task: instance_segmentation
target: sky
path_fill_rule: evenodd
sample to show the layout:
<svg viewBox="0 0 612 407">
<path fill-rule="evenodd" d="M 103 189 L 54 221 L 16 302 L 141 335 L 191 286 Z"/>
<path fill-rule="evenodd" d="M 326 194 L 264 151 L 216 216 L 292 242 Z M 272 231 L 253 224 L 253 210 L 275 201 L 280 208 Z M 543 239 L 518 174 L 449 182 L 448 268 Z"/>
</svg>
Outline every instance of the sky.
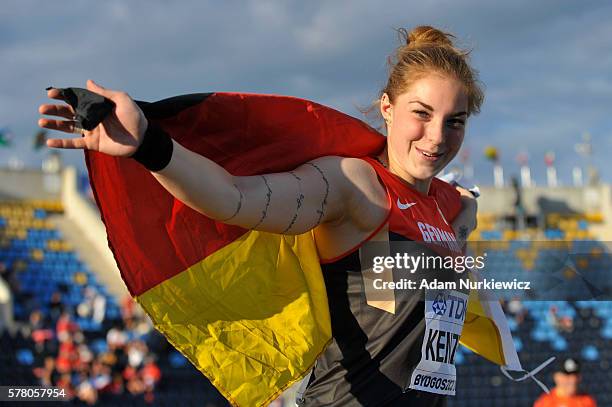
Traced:
<svg viewBox="0 0 612 407">
<path fill-rule="evenodd" d="M 591 161 L 606 183 L 612 180 L 612 99 L 612 1 L 522 1 L 502 2 L 441 0 L 403 1 L 204 1 L 199 0 L 74 1 L 50 2 L 23 0 L 4 0 L 0 9 L 0 128 L 9 128 L 13 138 L 13 148 L 0 148 L 0 166 L 5 167 L 12 158 L 21 160 L 28 167 L 38 167 L 50 149 L 32 150 L 39 104 L 46 102 L 45 87 L 83 87 L 89 77 L 108 88 L 125 90 L 135 99 L 151 101 L 185 93 L 225 91 L 285 94 L 313 100 L 365 120 L 360 110 L 376 99 L 387 78 L 387 59 L 399 44 L 395 28 L 431 25 L 456 34 L 458 45 L 472 49 L 472 62 L 485 86 L 485 102 L 480 114 L 469 119 L 463 148 L 468 152 L 479 184 L 492 184 L 492 164 L 484 159 L 483 150 L 488 144 L 498 148 L 506 178 L 518 173 L 517 155 L 526 151 L 536 184 L 546 184 L 544 154 L 553 150 L 559 179 L 565 185 L 571 184 L 572 167 L 588 165 L 586 159 L 576 154 L 575 146 L 587 132 L 592 136 L 593 150 Z M 64 162 L 84 170 L 83 151 L 67 150 L 61 152 Z"/>
</svg>

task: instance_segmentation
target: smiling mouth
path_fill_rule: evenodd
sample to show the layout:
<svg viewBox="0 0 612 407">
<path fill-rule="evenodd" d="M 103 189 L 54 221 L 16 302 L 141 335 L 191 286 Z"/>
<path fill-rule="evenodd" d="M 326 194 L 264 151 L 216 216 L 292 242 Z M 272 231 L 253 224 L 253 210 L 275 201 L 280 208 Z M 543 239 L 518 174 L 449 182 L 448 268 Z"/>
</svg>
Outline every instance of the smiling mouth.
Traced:
<svg viewBox="0 0 612 407">
<path fill-rule="evenodd" d="M 435 159 L 440 157 L 446 153 L 444 152 L 429 152 L 415 147 L 417 151 L 419 151 L 420 152 L 422 156 L 432 159 Z"/>
</svg>

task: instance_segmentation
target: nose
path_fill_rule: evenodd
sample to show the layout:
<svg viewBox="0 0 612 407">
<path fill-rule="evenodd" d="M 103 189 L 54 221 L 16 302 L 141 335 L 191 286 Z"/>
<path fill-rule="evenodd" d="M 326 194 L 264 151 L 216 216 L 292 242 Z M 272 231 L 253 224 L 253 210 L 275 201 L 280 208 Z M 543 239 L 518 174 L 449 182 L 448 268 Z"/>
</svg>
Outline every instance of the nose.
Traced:
<svg viewBox="0 0 612 407">
<path fill-rule="evenodd" d="M 430 142 L 433 145 L 437 146 L 443 144 L 445 139 L 445 128 L 443 120 L 437 120 L 435 121 L 431 121 L 428 125 L 426 131 L 426 140 Z"/>
</svg>

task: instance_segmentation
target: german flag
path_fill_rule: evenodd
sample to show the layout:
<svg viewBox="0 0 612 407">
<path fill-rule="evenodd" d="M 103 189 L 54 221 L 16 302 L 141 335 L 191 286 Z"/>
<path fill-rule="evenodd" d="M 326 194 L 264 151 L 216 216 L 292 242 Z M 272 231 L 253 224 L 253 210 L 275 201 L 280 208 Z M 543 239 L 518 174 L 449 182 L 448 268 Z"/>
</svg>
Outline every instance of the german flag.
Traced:
<svg viewBox="0 0 612 407">
<path fill-rule="evenodd" d="M 107 230 L 108 242 L 129 291 L 151 317 L 157 329 L 205 375 L 234 406 L 264 406 L 307 373 L 332 338 L 326 293 L 312 232 L 290 236 L 248 230 L 214 221 L 183 204 L 166 191 L 149 172 L 133 160 L 86 151 L 85 156 L 92 188 Z M 287 171 L 315 158 L 327 155 L 362 157 L 377 154 L 384 148 L 385 138 L 363 122 L 322 105 L 293 97 L 231 93 L 209 93 L 180 96 L 152 103 L 139 103 L 147 118 L 160 126 L 175 140 L 187 148 L 213 160 L 235 175 L 249 175 Z M 480 307 L 472 318 L 480 332 L 490 336 L 487 352 L 479 352 L 479 331 L 471 331 L 471 348 L 502 365 L 507 364 L 499 334 L 487 320 L 486 309 Z M 470 333 L 469 314 L 464 331 Z"/>
</svg>

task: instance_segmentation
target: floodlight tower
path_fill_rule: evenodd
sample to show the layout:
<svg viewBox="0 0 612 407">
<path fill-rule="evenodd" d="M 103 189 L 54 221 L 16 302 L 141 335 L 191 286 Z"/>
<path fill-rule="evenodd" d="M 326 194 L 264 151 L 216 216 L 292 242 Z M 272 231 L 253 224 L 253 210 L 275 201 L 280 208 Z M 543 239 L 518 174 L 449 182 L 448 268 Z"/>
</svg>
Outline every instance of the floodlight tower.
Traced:
<svg viewBox="0 0 612 407">
<path fill-rule="evenodd" d="M 528 164 L 528 153 L 524 151 L 517 155 L 516 159 L 520 166 L 520 172 L 521 186 L 525 188 L 526 187 L 531 187 L 532 183 L 530 171 L 530 168 Z"/>
<path fill-rule="evenodd" d="M 591 137 L 590 133 L 586 132 L 582 134 L 582 142 L 575 145 L 575 151 L 585 160 L 587 165 L 588 183 L 590 185 L 597 183 L 598 175 L 597 171 L 592 163 L 592 154 L 593 154 Z M 574 168 L 574 182 L 576 185 L 578 180 L 581 186 L 582 184 L 582 169 L 578 166 Z"/>
<path fill-rule="evenodd" d="M 484 154 L 487 159 L 492 162 L 494 166 L 493 168 L 494 184 L 496 188 L 503 188 L 504 184 L 503 169 L 499 162 L 499 154 L 497 148 L 493 146 L 487 146 L 485 149 Z"/>
<path fill-rule="evenodd" d="M 470 161 L 470 151 L 468 148 L 464 148 L 461 152 L 460 157 L 460 161 L 462 165 L 463 169 L 463 175 L 468 179 L 473 180 L 474 174 L 474 170 L 472 165 Z"/>
<path fill-rule="evenodd" d="M 547 168 L 547 182 L 549 187 L 558 187 L 557 174 L 556 169 L 554 165 L 555 157 L 555 152 L 550 151 L 545 154 L 544 160 Z"/>
</svg>

